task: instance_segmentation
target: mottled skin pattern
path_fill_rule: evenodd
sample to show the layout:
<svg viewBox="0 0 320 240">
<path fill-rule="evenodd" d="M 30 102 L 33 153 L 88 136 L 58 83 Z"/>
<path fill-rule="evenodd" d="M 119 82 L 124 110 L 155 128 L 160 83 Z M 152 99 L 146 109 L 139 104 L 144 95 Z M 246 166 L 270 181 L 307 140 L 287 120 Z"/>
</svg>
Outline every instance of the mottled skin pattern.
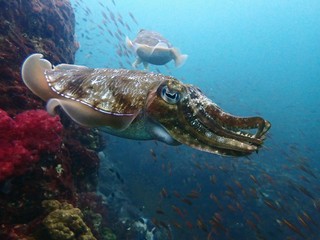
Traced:
<svg viewBox="0 0 320 240">
<path fill-rule="evenodd" d="M 157 74 L 149 73 L 141 71 L 133 71 L 121 69 L 102 69 L 80 68 L 74 68 L 67 70 L 56 67 L 55 71 L 46 71 L 45 74 L 47 80 L 51 87 L 57 94 L 76 99 L 100 111 L 116 114 L 134 114 L 143 108 L 149 91 L 157 86 L 166 79 L 164 76 Z"/>
<path fill-rule="evenodd" d="M 198 88 L 192 85 L 186 85 L 174 78 L 158 74 L 120 69 L 92 69 L 81 66 L 61 64 L 53 68 L 47 60 L 43 59 L 41 54 L 33 54 L 25 61 L 22 68 L 22 77 L 27 86 L 36 94 L 48 102 L 47 107 L 48 111 L 53 114 L 55 107 L 60 106 L 75 121 L 85 126 L 92 127 L 98 127 L 109 133 L 125 138 L 150 140 L 152 139 L 159 140 L 171 145 L 184 144 L 188 145 L 199 150 L 222 155 L 239 156 L 247 155 L 257 150 L 262 146 L 265 135 L 271 126 L 269 122 L 259 117 L 242 118 L 231 115 L 225 112 L 204 95 Z M 246 129 L 256 130 L 256 134 L 250 133 Z"/>
<path fill-rule="evenodd" d="M 134 43 L 143 44 L 150 46 L 155 46 L 161 42 L 169 48 L 173 47 L 171 43 L 161 35 L 159 33 L 151 31 L 141 30 L 140 31 L 134 41 Z"/>
</svg>

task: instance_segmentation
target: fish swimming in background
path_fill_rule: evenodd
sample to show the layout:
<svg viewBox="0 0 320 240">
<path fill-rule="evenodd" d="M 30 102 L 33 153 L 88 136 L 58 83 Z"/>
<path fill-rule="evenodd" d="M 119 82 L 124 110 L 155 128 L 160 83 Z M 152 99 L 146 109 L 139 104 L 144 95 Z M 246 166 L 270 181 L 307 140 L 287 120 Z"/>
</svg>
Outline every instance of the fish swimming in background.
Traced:
<svg viewBox="0 0 320 240">
<path fill-rule="evenodd" d="M 141 62 L 144 66 L 147 70 L 148 64 L 160 65 L 164 65 L 172 60 L 174 60 L 176 68 L 182 66 L 186 60 L 188 56 L 180 53 L 178 49 L 173 47 L 171 43 L 157 32 L 142 29 L 139 32 L 135 40 L 131 41 L 127 36 L 126 39 L 126 43 L 127 47 L 133 50 L 137 57 L 135 61 L 132 65 L 136 69 Z"/>
<path fill-rule="evenodd" d="M 136 19 L 132 13 L 130 11 L 129 14 L 130 17 L 137 26 L 138 24 L 138 23 Z"/>
<path fill-rule="evenodd" d="M 55 109 L 59 106 L 74 121 L 83 126 L 96 127 L 108 133 L 125 138 L 141 140 L 158 140 L 171 145 L 185 144 L 199 150 L 222 155 L 235 156 L 244 156 L 256 151 L 262 146 L 266 134 L 272 124 L 260 117 L 237 117 L 225 112 L 209 99 L 196 86 L 185 84 L 172 77 L 149 72 L 120 69 L 100 69 L 68 64 L 61 64 L 53 67 L 49 61 L 43 58 L 43 54 L 33 54 L 26 59 L 22 67 L 22 79 L 29 89 L 35 94 L 47 102 L 47 111 L 51 114 L 55 114 Z"/>
</svg>

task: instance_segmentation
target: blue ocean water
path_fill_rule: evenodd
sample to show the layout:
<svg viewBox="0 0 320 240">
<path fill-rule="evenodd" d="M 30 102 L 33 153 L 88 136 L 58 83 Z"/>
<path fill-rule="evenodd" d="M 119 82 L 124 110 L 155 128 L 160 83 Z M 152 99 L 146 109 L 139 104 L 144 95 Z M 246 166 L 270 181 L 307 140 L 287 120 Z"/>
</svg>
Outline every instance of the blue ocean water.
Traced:
<svg viewBox="0 0 320 240">
<path fill-rule="evenodd" d="M 190 56 L 181 68 L 176 69 L 173 63 L 158 67 L 151 66 L 150 70 L 172 75 L 186 83 L 197 85 L 205 94 L 226 111 L 239 116 L 259 115 L 271 122 L 272 126 L 264 146 L 258 153 L 246 158 L 227 158 L 205 153 L 183 146 L 174 147 L 153 141 L 145 142 L 129 140 L 106 135 L 107 144 L 104 154 L 114 165 L 123 180 L 122 188 L 134 206 L 140 210 L 142 216 L 168 225 L 175 239 L 320 239 L 319 223 L 320 219 L 320 142 L 318 138 L 320 131 L 320 1 L 314 1 L 188 1 L 173 0 L 169 1 L 93 1 L 89 4 L 79 0 L 74 0 L 77 24 L 76 29 L 77 38 L 81 46 L 77 53 L 76 64 L 92 67 L 125 68 L 132 69 L 133 55 L 128 58 L 124 54 L 125 35 L 133 39 L 141 28 L 159 32 L 184 53 Z"/>
</svg>

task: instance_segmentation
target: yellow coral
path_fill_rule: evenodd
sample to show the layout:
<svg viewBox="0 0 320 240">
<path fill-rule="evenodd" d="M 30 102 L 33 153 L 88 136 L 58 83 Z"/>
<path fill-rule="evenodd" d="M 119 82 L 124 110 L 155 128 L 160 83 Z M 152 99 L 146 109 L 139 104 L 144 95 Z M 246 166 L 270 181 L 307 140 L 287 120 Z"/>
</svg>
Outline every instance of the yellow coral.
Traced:
<svg viewBox="0 0 320 240">
<path fill-rule="evenodd" d="M 42 202 L 42 205 L 49 213 L 43 221 L 44 226 L 47 228 L 51 238 L 54 240 L 96 240 L 92 233 L 90 229 L 83 220 L 83 215 L 80 209 L 74 208 L 71 204 L 65 203 L 61 203 L 56 200 L 46 200 Z"/>
</svg>

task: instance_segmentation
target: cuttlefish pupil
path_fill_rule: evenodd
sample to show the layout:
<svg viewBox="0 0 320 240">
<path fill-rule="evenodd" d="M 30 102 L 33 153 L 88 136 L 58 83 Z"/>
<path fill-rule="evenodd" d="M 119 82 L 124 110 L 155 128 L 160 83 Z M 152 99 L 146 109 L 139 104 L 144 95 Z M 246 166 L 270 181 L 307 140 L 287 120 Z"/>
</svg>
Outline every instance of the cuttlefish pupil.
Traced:
<svg viewBox="0 0 320 240">
<path fill-rule="evenodd" d="M 165 85 L 164 87 L 163 85 L 161 92 L 161 96 L 167 103 L 172 104 L 176 104 L 180 99 L 180 93 L 176 91 L 170 91 L 167 85 Z"/>
<path fill-rule="evenodd" d="M 96 127 L 108 133 L 126 138 L 141 140 L 158 140 L 171 145 L 185 144 L 199 150 L 222 155 L 235 156 L 244 156 L 258 150 L 263 144 L 266 135 L 272 124 L 260 117 L 237 117 L 225 112 L 209 99 L 196 86 L 184 84 L 172 77 L 159 74 L 121 69 L 94 69 L 76 65 L 62 64 L 53 67 L 51 63 L 43 58 L 42 54 L 33 54 L 26 59 L 22 67 L 22 77 L 24 82 L 32 92 L 47 102 L 47 111 L 52 114 L 56 114 L 56 108 L 60 107 L 74 122 L 87 127 Z"/>
</svg>

